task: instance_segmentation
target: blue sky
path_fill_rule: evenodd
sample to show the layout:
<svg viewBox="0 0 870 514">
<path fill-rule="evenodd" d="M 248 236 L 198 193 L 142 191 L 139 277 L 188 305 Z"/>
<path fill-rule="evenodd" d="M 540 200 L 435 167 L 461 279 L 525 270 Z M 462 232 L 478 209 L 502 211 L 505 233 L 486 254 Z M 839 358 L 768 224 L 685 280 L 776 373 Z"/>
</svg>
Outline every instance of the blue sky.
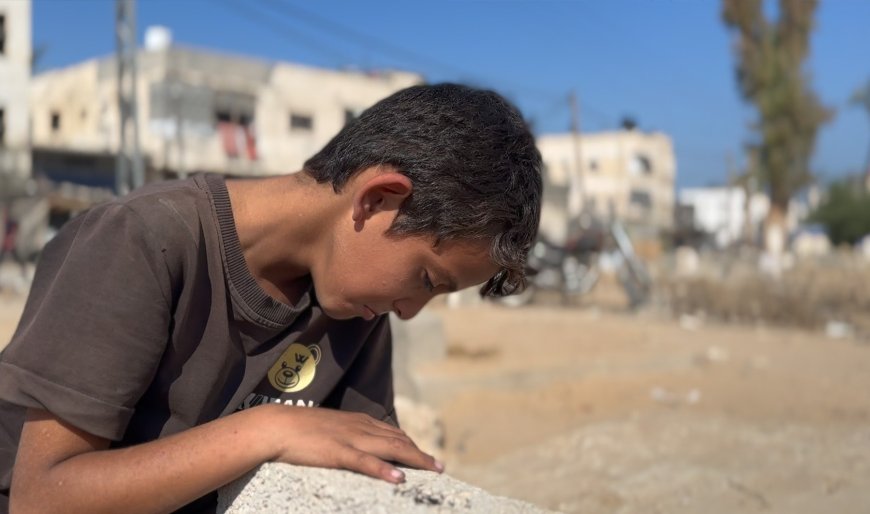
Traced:
<svg viewBox="0 0 870 514">
<path fill-rule="evenodd" d="M 683 187 L 722 183 L 727 177 L 726 155 L 731 154 L 740 166 L 754 111 L 742 102 L 735 86 L 731 39 L 720 20 L 719 0 L 432 1 L 382 2 L 263 0 L 138 0 L 139 38 L 149 24 L 169 26 L 177 43 L 242 54 L 329 67 L 398 68 L 422 73 L 429 81 L 462 81 L 498 89 L 518 104 L 540 133 L 561 132 L 569 128 L 568 92 L 574 90 L 580 99 L 583 131 L 614 129 L 625 114 L 636 118 L 642 130 L 663 130 L 673 138 L 678 161 L 678 185 Z M 820 131 L 813 166 L 823 181 L 862 168 L 870 143 L 870 120 L 865 112 L 846 104 L 853 91 L 870 80 L 870 0 L 822 0 L 807 69 L 824 104 L 837 110 L 835 118 Z M 114 51 L 114 2 L 106 0 L 35 0 L 33 7 L 34 42 L 47 48 L 39 69 L 59 67 Z"/>
</svg>

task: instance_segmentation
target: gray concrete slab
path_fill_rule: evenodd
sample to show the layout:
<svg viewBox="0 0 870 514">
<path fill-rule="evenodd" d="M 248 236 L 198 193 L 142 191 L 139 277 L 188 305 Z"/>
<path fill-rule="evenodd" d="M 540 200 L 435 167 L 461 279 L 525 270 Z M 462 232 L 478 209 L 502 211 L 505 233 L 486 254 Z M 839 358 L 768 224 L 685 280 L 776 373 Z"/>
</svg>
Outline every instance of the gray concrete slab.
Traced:
<svg viewBox="0 0 870 514">
<path fill-rule="evenodd" d="M 536 514 L 548 512 L 528 503 L 493 495 L 446 475 L 405 468 L 406 482 L 397 486 L 349 471 L 306 467 L 268 462 L 220 490 L 217 513 L 223 514 L 284 513 L 303 513 L 310 514 L 345 513 L 385 514 L 402 513 L 467 513 Z"/>
</svg>

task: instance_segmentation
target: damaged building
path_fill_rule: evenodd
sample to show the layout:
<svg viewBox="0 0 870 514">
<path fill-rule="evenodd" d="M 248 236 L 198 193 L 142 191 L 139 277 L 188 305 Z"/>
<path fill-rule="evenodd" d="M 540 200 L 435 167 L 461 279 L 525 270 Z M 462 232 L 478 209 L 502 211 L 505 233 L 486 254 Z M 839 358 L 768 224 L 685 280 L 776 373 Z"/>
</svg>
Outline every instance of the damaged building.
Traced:
<svg viewBox="0 0 870 514">
<path fill-rule="evenodd" d="M 373 103 L 400 89 L 423 82 L 421 75 L 398 71 L 331 70 L 284 62 L 275 62 L 174 45 L 168 29 L 153 26 L 146 31 L 145 47 L 137 53 L 136 101 L 139 139 L 146 181 L 180 177 L 196 172 L 213 172 L 236 176 L 262 176 L 296 171 L 354 116 Z M 32 78 L 30 99 L 34 176 L 55 183 L 77 184 L 93 191 L 113 192 L 116 155 L 120 147 L 117 58 L 109 56 L 42 73 Z"/>
</svg>

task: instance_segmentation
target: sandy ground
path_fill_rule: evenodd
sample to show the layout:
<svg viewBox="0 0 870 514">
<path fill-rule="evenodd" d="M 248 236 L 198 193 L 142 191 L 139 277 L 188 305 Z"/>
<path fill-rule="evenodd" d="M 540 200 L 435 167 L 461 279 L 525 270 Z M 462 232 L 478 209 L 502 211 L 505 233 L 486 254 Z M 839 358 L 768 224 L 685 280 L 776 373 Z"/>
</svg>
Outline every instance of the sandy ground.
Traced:
<svg viewBox="0 0 870 514">
<path fill-rule="evenodd" d="M 526 500 L 550 509 L 586 513 L 731 513 L 867 513 L 870 507 L 870 345 L 851 340 L 832 340 L 821 334 L 763 327 L 687 326 L 648 314 L 628 315 L 588 308 L 550 306 L 514 309 L 487 305 L 453 310 L 438 306 L 432 310 L 442 317 L 449 344 L 448 360 L 426 365 L 420 372 L 425 398 L 440 410 L 445 425 L 448 472 L 498 494 Z M 0 347 L 9 340 L 23 305 L 23 297 L 7 289 L 0 292 Z"/>
<path fill-rule="evenodd" d="M 708 512 L 856 513 L 870 511 L 870 346 L 856 341 L 827 339 L 824 335 L 781 329 L 715 326 L 687 327 L 649 315 L 623 315 L 590 309 L 547 307 L 513 309 L 485 306 L 456 310 L 439 309 L 449 340 L 449 359 L 422 370 L 428 398 L 444 415 L 448 469 L 458 477 L 495 492 L 567 512 L 599 513 Z"/>
</svg>

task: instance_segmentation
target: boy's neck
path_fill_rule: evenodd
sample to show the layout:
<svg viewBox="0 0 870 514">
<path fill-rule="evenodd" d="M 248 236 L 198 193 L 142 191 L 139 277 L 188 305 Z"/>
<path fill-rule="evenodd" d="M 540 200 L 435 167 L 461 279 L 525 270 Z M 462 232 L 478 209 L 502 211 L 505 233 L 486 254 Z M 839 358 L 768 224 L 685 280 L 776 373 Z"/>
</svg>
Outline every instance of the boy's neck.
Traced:
<svg viewBox="0 0 870 514">
<path fill-rule="evenodd" d="M 290 305 L 295 304 L 307 288 L 311 263 L 327 244 L 325 238 L 344 211 L 340 195 L 336 195 L 329 184 L 319 184 L 308 174 L 300 172 L 295 174 L 259 179 L 227 180 L 227 185 L 236 226 L 244 257 L 252 275 L 268 294 Z"/>
</svg>

